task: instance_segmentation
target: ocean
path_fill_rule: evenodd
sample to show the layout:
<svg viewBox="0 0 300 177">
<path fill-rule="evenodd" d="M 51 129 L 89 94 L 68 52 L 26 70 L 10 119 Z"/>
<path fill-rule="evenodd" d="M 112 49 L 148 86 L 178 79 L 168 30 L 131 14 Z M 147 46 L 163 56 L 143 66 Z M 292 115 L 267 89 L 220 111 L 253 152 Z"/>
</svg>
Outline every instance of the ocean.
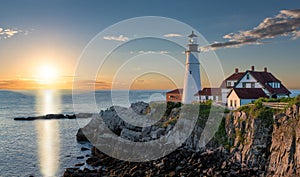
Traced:
<svg viewBox="0 0 300 177">
<path fill-rule="evenodd" d="M 61 176 L 66 168 L 70 167 L 74 167 L 75 164 L 84 162 L 89 151 L 81 151 L 81 147 L 86 147 L 90 148 L 88 144 L 81 144 L 77 143 L 75 135 L 79 127 L 87 123 L 90 119 L 83 119 L 80 123 L 76 120 L 62 119 L 64 120 L 46 120 L 24 121 L 14 121 L 13 117 L 23 117 L 43 115 L 53 113 L 73 114 L 72 92 L 68 90 L 50 90 L 28 91 L 3 91 L 0 91 L 0 176 Z M 144 91 L 129 91 L 129 97 L 126 91 L 117 91 L 114 104 L 129 106 L 130 103 L 141 101 L 148 102 L 165 100 L 165 95 L 166 91 L 162 90 Z M 112 104 L 110 91 L 96 91 L 95 95 L 98 111 L 108 109 Z M 93 112 L 88 103 L 89 102 L 84 93 L 77 96 L 80 100 L 77 106 L 82 109 L 76 111 L 83 112 Z M 300 90 L 292 90 L 292 97 L 296 96 L 300 94 Z M 78 157 L 83 158 L 85 159 L 78 159 Z"/>
<path fill-rule="evenodd" d="M 8 91 L 2 90 L 0 93 L 0 176 L 4 177 L 9 176 L 62 176 L 65 168 L 74 167 L 75 164 L 84 162 L 89 151 L 81 151 L 81 147 L 91 148 L 89 144 L 79 144 L 76 140 L 76 134 L 78 129 L 89 121 L 89 119 L 82 119 L 80 123 L 74 119 L 50 120 L 20 121 L 14 121 L 13 117 L 21 117 L 36 116 L 55 113 L 74 114 L 72 98 L 72 92 L 69 90 L 48 90 L 26 91 Z M 146 91 L 129 91 L 129 97 L 126 91 L 120 91 L 114 92 L 117 96 L 112 103 L 110 91 L 96 91 L 95 96 L 98 110 L 104 110 L 113 105 L 129 106 L 133 102 L 141 101 L 148 102 L 165 100 L 165 90 L 160 90 Z M 89 100 L 86 99 L 84 93 L 77 95 L 80 99 L 76 106 L 82 108 L 76 111 L 87 113 L 94 112 L 88 105 Z"/>
</svg>

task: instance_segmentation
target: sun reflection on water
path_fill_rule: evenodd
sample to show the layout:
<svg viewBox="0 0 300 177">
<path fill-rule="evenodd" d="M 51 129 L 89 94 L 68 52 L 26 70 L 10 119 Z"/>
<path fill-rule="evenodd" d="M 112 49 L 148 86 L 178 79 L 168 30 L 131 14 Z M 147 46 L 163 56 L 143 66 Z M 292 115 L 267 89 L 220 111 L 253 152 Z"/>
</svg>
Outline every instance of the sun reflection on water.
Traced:
<svg viewBox="0 0 300 177">
<path fill-rule="evenodd" d="M 40 120 L 36 121 L 37 138 L 38 144 L 38 150 L 39 162 L 40 170 L 43 176 L 57 176 L 57 172 L 59 165 L 60 144 L 59 129 L 59 125 L 58 120 L 52 119 L 54 120 Z M 60 96 L 58 92 L 54 90 L 43 90 L 39 91 L 36 97 L 36 109 L 38 113 L 42 115 L 49 114 L 55 114 L 61 111 L 59 107 L 61 100 Z"/>
</svg>

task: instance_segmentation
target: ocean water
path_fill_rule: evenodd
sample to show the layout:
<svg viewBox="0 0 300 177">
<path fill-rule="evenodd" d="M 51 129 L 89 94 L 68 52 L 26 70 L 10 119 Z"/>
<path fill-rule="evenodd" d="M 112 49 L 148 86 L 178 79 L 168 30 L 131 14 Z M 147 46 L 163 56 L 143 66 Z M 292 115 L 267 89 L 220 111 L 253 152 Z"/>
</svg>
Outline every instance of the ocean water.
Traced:
<svg viewBox="0 0 300 177">
<path fill-rule="evenodd" d="M 86 155 L 90 151 L 81 151 L 81 147 L 89 147 L 89 144 L 77 144 L 75 135 L 78 129 L 89 121 L 89 119 L 80 120 L 82 121 L 65 119 L 61 120 L 13 121 L 13 117 L 22 117 L 35 116 L 53 113 L 73 114 L 75 112 L 95 112 L 95 109 L 91 109 L 90 100 L 86 93 L 76 95 L 76 103 L 73 103 L 72 92 L 64 90 L 40 90 L 38 91 L 0 91 L 0 176 L 61 176 L 65 168 L 72 167 L 77 163 L 84 162 L 84 159 L 77 159 L 77 157 Z M 97 111 L 104 110 L 113 105 L 129 106 L 130 103 L 141 101 L 147 102 L 165 100 L 165 91 L 131 91 L 130 92 L 122 91 L 113 92 L 113 96 L 109 91 L 96 91 L 95 96 Z M 77 109 L 74 112 L 73 104 L 76 104 Z"/>
</svg>

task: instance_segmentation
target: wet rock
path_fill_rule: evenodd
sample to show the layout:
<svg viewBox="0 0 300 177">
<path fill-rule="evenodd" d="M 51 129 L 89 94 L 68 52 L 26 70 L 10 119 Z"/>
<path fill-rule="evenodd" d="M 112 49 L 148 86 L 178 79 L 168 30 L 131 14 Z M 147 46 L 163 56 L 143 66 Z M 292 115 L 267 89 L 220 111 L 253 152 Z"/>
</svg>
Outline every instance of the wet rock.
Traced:
<svg viewBox="0 0 300 177">
<path fill-rule="evenodd" d="M 76 119 L 76 115 L 74 114 L 70 114 L 72 115 L 66 115 L 66 118 L 71 119 Z"/>
<path fill-rule="evenodd" d="M 83 166 L 85 164 L 83 163 L 77 163 L 79 164 L 75 164 L 75 167 L 79 166 Z"/>
<path fill-rule="evenodd" d="M 84 159 L 84 156 L 78 156 L 77 159 Z"/>
<path fill-rule="evenodd" d="M 58 119 L 67 119 L 84 118 L 88 118 L 92 116 L 92 114 L 88 113 L 81 113 L 77 114 L 70 114 L 72 115 L 65 114 L 67 115 L 61 114 L 49 114 L 41 116 L 29 117 L 18 117 L 14 118 L 14 120 L 19 121 L 26 121 L 41 120 Z"/>
<path fill-rule="evenodd" d="M 83 147 L 82 146 L 81 151 L 86 151 L 91 149 Z"/>
<path fill-rule="evenodd" d="M 86 162 L 88 164 L 92 166 L 96 167 L 100 165 L 102 160 L 96 157 L 91 157 L 87 159 Z"/>
<path fill-rule="evenodd" d="M 86 137 L 82 129 L 80 128 L 79 128 L 76 135 L 76 140 L 80 142 L 89 142 L 88 138 Z"/>
</svg>

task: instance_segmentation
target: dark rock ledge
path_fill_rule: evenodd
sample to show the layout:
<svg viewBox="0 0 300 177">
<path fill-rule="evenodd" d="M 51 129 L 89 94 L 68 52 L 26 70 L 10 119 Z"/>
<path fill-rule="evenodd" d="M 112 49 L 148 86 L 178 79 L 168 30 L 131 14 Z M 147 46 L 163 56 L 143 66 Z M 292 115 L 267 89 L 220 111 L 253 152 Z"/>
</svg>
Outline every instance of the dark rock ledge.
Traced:
<svg viewBox="0 0 300 177">
<path fill-rule="evenodd" d="M 58 119 L 69 119 L 84 118 L 88 118 L 92 117 L 92 113 L 80 113 L 78 114 L 49 114 L 41 116 L 24 117 L 17 117 L 13 119 L 16 121 L 26 121 L 41 120 Z"/>
</svg>

